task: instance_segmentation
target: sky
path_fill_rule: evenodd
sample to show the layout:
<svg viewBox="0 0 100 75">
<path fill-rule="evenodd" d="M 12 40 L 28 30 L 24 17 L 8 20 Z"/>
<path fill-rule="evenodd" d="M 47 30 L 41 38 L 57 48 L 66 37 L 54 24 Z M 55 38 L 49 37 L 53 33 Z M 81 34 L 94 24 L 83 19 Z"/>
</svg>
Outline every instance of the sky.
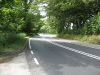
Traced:
<svg viewBox="0 0 100 75">
<path fill-rule="evenodd" d="M 47 14 L 45 10 L 45 6 L 47 6 L 47 4 L 42 4 L 42 3 L 37 6 L 39 6 L 40 14 L 41 15 L 46 17 Z"/>
</svg>

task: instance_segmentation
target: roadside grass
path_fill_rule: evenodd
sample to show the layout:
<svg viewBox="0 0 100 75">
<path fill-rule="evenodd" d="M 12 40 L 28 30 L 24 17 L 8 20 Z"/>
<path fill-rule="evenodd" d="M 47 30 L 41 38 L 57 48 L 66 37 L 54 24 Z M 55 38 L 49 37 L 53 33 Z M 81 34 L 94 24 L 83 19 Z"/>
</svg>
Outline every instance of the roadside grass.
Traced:
<svg viewBox="0 0 100 75">
<path fill-rule="evenodd" d="M 60 38 L 62 38 L 72 40 L 77 40 L 83 42 L 85 42 L 95 44 L 99 44 L 100 46 L 100 35 L 79 35 L 69 34 L 71 35 L 67 34 L 61 34 L 57 36 Z"/>
<path fill-rule="evenodd" d="M 23 39 L 18 41 L 18 40 L 12 44 L 10 44 L 4 47 L 3 46 L 0 48 L 0 52 L 3 53 L 10 54 L 8 53 L 13 53 L 23 48 L 24 45 L 26 40 L 24 37 Z"/>
<path fill-rule="evenodd" d="M 15 55 L 22 51 L 22 50 L 24 47 L 25 43 L 27 39 L 25 38 L 26 34 L 22 33 L 18 34 L 12 38 L 12 36 L 10 36 L 10 37 L 5 40 L 5 38 L 4 40 L 0 39 L 2 42 L 0 45 L 0 61 L 1 63 L 2 59 L 8 59 L 6 58 L 13 56 L 11 55 Z M 0 36 L 3 37 L 4 38 L 4 36 Z M 11 40 L 10 38 L 11 37 Z M 3 43 L 3 41 L 4 41 L 4 42 Z"/>
</svg>

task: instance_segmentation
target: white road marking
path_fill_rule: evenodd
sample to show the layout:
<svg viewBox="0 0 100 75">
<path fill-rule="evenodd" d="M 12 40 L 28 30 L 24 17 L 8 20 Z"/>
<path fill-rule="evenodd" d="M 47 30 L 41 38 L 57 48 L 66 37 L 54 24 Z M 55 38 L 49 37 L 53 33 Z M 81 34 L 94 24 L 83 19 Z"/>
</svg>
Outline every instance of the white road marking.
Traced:
<svg viewBox="0 0 100 75">
<path fill-rule="evenodd" d="M 31 39 L 29 37 L 29 48 L 32 49 L 30 41 Z"/>
<path fill-rule="evenodd" d="M 84 55 L 95 59 L 100 60 L 100 56 L 95 55 L 81 51 L 68 47 L 55 43 L 54 43 L 50 41 L 47 41 L 50 43 L 57 46 L 61 47 L 70 51 L 71 51 Z"/>
<path fill-rule="evenodd" d="M 29 38 L 29 47 L 31 50 L 31 54 L 34 54 L 33 50 L 32 52 L 31 42 L 30 44 L 31 38 Z M 36 65 L 39 65 L 39 63 L 37 59 L 35 58 L 34 57 L 34 61 Z"/>
<path fill-rule="evenodd" d="M 37 59 L 35 57 L 34 60 L 37 66 L 38 64 L 39 66 L 39 63 Z"/>
<path fill-rule="evenodd" d="M 31 54 L 35 54 L 34 53 L 31 49 Z"/>
</svg>

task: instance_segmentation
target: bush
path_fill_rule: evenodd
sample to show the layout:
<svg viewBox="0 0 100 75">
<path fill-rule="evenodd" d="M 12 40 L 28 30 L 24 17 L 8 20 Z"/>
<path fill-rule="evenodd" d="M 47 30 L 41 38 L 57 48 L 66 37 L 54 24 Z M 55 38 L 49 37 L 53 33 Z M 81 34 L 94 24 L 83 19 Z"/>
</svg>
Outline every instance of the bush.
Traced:
<svg viewBox="0 0 100 75">
<path fill-rule="evenodd" d="M 17 34 L 13 32 L 14 33 L 0 33 L 0 55 L 6 55 L 14 52 L 19 51 L 20 47 L 21 49 L 25 43 L 26 38 L 25 40 L 26 33 L 25 35 L 25 33 L 21 33 Z"/>
<path fill-rule="evenodd" d="M 25 33 L 21 33 L 17 34 L 13 32 L 11 33 L 0 33 L 1 34 L 0 37 L 0 46 L 2 47 L 7 46 L 14 43 L 19 41 L 23 39 L 24 37 L 25 39 L 26 34 Z"/>
<path fill-rule="evenodd" d="M 21 40 L 26 37 L 26 34 L 24 33 L 21 33 L 17 34 L 17 39 L 20 40 Z"/>
<path fill-rule="evenodd" d="M 0 33 L 0 46 L 4 45 L 6 41 L 4 37 L 5 37 L 3 33 Z"/>
<path fill-rule="evenodd" d="M 98 14 L 88 20 L 87 21 L 84 26 L 86 26 L 84 28 L 85 34 L 93 35 L 91 34 L 95 35 L 93 34 L 100 34 L 100 13 L 98 13 Z"/>
</svg>

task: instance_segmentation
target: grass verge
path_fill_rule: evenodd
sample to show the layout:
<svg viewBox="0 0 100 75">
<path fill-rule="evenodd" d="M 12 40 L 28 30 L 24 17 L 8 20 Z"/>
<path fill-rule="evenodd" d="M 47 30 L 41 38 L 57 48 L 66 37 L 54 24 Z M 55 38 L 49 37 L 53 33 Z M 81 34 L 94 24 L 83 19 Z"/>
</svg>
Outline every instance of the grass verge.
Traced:
<svg viewBox="0 0 100 75">
<path fill-rule="evenodd" d="M 77 40 L 83 42 L 95 44 L 99 44 L 100 46 L 100 35 L 74 35 L 70 34 L 72 35 L 66 34 L 61 34 L 57 36 L 60 38 L 62 38 L 72 40 Z"/>
<path fill-rule="evenodd" d="M 18 34 L 16 39 L 13 40 L 12 38 L 13 42 L 14 43 L 8 43 L 7 41 L 7 44 L 3 46 L 4 45 L 0 45 L 0 63 L 5 62 L 3 61 L 8 61 L 11 57 L 15 56 L 19 53 L 22 52 L 23 49 L 25 45 L 25 43 L 27 39 L 26 40 L 25 35 L 21 34 Z"/>
</svg>

